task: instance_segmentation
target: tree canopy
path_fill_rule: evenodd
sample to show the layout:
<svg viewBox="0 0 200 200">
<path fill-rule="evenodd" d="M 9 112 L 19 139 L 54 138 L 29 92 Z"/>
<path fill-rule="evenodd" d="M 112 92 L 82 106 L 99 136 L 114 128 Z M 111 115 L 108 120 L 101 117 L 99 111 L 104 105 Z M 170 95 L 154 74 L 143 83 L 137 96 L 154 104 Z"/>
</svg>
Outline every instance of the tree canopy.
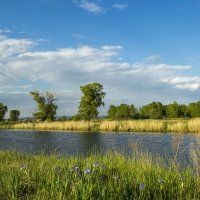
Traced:
<svg viewBox="0 0 200 200">
<path fill-rule="evenodd" d="M 82 95 L 79 108 L 78 116 L 82 119 L 86 120 L 90 120 L 97 117 L 98 115 L 98 108 L 102 105 L 104 106 L 103 98 L 105 97 L 105 93 L 103 91 L 103 87 L 101 84 L 94 82 L 95 83 L 91 83 L 84 85 L 80 86 L 80 89 L 82 93 Z"/>
<path fill-rule="evenodd" d="M 138 112 L 134 105 L 133 104 L 129 105 L 123 103 L 118 106 L 110 105 L 108 112 L 108 118 L 115 120 L 135 119 L 138 118 Z"/>
<path fill-rule="evenodd" d="M 154 119 L 159 119 L 163 117 L 163 106 L 161 102 L 153 102 L 151 103 L 141 107 L 140 109 L 140 113 L 142 118 L 146 118 L 149 119 L 147 118 Z"/>
<path fill-rule="evenodd" d="M 3 120 L 8 109 L 7 106 L 0 102 L 0 121 L 4 121 Z"/>
<path fill-rule="evenodd" d="M 19 121 L 20 111 L 18 110 L 10 110 L 10 113 L 9 120 L 13 122 Z"/>
<path fill-rule="evenodd" d="M 38 91 L 33 91 L 29 93 L 33 98 L 33 100 L 37 103 L 38 111 L 34 113 L 33 112 L 33 117 L 38 120 L 45 121 L 52 121 L 55 119 L 57 108 L 57 104 L 56 106 L 57 100 L 57 96 L 55 94 L 48 91 L 44 92 L 45 93 L 41 93 Z"/>
</svg>

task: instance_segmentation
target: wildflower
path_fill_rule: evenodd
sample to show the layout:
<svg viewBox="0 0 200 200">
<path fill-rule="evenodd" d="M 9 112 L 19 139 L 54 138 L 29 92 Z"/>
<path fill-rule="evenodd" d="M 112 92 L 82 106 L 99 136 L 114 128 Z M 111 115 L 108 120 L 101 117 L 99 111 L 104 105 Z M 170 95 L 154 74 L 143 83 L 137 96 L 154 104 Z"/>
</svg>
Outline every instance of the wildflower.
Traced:
<svg viewBox="0 0 200 200">
<path fill-rule="evenodd" d="M 78 166 L 74 166 L 71 170 L 72 174 L 73 172 L 78 173 L 80 172 L 80 168 Z"/>
<path fill-rule="evenodd" d="M 81 169 L 77 166 L 76 166 L 73 168 L 75 172 L 77 172 Z"/>
<path fill-rule="evenodd" d="M 102 163 L 96 162 L 94 163 L 94 167 L 98 167 L 102 165 L 100 164 Z"/>
<path fill-rule="evenodd" d="M 139 185 L 139 189 L 142 190 L 146 189 L 145 188 L 145 185 L 143 183 Z"/>
<path fill-rule="evenodd" d="M 84 171 L 86 175 L 90 175 L 92 172 L 93 171 L 89 168 L 88 168 Z"/>
</svg>

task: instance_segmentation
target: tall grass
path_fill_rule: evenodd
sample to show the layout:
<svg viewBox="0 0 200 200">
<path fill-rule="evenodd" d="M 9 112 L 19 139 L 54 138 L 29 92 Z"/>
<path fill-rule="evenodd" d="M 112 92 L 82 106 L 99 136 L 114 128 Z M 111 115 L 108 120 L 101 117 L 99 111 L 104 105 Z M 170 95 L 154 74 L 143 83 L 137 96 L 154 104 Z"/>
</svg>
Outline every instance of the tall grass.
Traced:
<svg viewBox="0 0 200 200">
<path fill-rule="evenodd" d="M 0 129 L 10 128 L 17 129 L 25 129 L 48 130 L 54 130 L 77 131 L 89 131 L 118 132 L 169 132 L 192 133 L 200 133 L 200 117 L 195 119 L 190 119 L 184 120 L 180 119 L 174 120 L 138 120 L 116 121 L 111 121 L 107 120 L 97 121 L 77 121 L 55 122 L 51 122 L 31 123 L 27 123 L 7 124 L 0 124 Z"/>
<path fill-rule="evenodd" d="M 58 130 L 75 131 L 88 131 L 95 130 L 95 122 L 85 121 L 67 121 L 65 122 L 52 122 L 34 123 L 24 123 L 14 124 L 13 127 L 15 129 L 28 129 L 45 130 Z"/>
<path fill-rule="evenodd" d="M 161 121 L 155 120 L 131 120 L 127 121 L 104 121 L 100 124 L 100 128 L 98 128 L 102 131 L 120 131 L 125 132 L 123 131 L 130 132 L 163 132 L 161 131 L 165 130 L 165 124 L 164 122 L 160 120 Z"/>
<path fill-rule="evenodd" d="M 170 199 L 183 200 L 200 199 L 200 180 L 199 171 L 194 172 L 191 168 L 186 168 L 181 171 L 178 166 L 167 167 L 160 161 L 149 155 L 142 153 L 138 153 L 136 149 L 132 157 L 126 158 L 122 155 L 116 152 L 112 152 L 102 155 L 94 153 L 85 157 L 59 157 L 56 155 L 47 156 L 43 155 L 27 155 L 14 152 L 0 152 L 0 200 L 34 199 L 63 200 L 67 199 L 76 200 L 88 200 L 101 199 L 105 200 L 109 199 L 118 200 L 124 199 L 151 200 Z"/>
</svg>

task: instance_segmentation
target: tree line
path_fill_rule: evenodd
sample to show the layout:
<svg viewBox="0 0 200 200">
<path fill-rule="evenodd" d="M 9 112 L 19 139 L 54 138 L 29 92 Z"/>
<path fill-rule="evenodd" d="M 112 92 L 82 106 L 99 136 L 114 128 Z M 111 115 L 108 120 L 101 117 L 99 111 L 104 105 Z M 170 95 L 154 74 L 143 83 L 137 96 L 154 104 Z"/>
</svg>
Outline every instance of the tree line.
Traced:
<svg viewBox="0 0 200 200">
<path fill-rule="evenodd" d="M 200 101 L 187 104 L 179 104 L 175 101 L 169 104 L 165 105 L 160 102 L 152 102 L 137 109 L 133 104 L 130 105 L 123 103 L 119 105 L 110 105 L 107 115 L 108 118 L 114 120 L 144 119 L 152 119 L 175 118 L 187 118 L 200 117 Z M 89 120 L 97 118 L 99 113 L 98 108 L 105 105 L 103 100 L 106 94 L 103 90 L 103 86 L 100 84 L 95 82 L 80 86 L 80 89 L 82 93 L 82 96 L 80 101 L 78 113 L 71 119 L 76 120 Z M 42 93 L 38 91 L 31 91 L 30 94 L 37 105 L 37 112 L 33 112 L 33 118 L 38 121 L 54 121 L 56 118 L 58 106 L 57 105 L 58 98 L 56 94 L 48 91 Z M 19 120 L 20 114 L 20 110 L 10 110 L 9 121 L 15 122 Z M 6 113 L 8 110 L 7 106 L 0 102 L 0 121 L 3 121 Z M 64 117 L 61 119 L 65 120 L 68 119 Z"/>
</svg>

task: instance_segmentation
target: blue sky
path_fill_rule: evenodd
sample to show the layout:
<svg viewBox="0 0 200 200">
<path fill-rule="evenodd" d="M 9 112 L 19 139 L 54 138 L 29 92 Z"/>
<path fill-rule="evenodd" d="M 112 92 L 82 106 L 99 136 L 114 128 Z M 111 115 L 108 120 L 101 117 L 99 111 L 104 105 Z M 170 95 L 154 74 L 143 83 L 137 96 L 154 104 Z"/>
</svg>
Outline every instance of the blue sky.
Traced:
<svg viewBox="0 0 200 200">
<path fill-rule="evenodd" d="M 67 0 L 0 0 L 0 102 L 5 103 L 11 109 L 19 109 L 23 116 L 30 116 L 36 107 L 28 93 L 33 90 L 43 91 L 48 90 L 56 92 L 59 97 L 59 103 L 58 115 L 72 115 L 76 113 L 81 96 L 79 86 L 86 83 L 96 81 L 102 84 L 107 94 L 105 100 L 106 106 L 100 109 L 101 114 L 105 114 L 110 104 L 131 103 L 140 106 L 153 101 L 160 101 L 166 104 L 175 100 L 181 103 L 186 103 L 199 100 L 200 94 L 200 36 L 200 0 L 194 0 Z"/>
</svg>

